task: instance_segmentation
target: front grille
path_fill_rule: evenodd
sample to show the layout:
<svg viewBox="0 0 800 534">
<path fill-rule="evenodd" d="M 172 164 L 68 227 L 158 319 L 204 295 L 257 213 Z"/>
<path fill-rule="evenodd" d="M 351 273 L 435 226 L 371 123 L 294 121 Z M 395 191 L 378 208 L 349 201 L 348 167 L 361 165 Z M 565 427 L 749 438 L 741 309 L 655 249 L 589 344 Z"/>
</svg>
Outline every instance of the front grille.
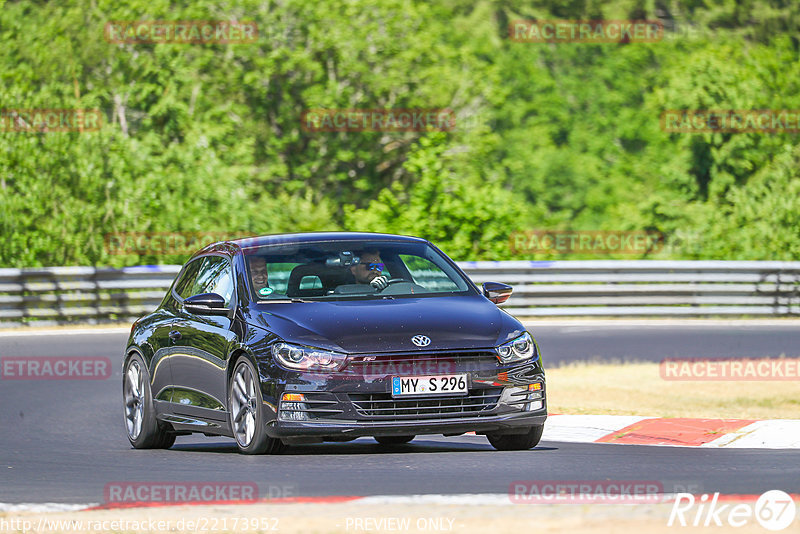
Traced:
<svg viewBox="0 0 800 534">
<path fill-rule="evenodd" d="M 492 371 L 498 367 L 498 359 L 493 351 L 451 351 L 396 353 L 368 355 L 352 355 L 344 372 L 358 374 L 364 376 L 385 376 L 390 375 L 413 376 L 420 376 L 461 372 L 469 372 Z"/>
<path fill-rule="evenodd" d="M 467 396 L 454 396 L 426 397 L 410 399 L 393 399 L 389 393 L 357 394 L 349 394 L 350 400 L 359 415 L 379 419 L 408 419 L 471 416 L 481 416 L 495 408 L 499 400 L 503 388 L 485 388 L 483 389 L 470 389 Z"/>
</svg>

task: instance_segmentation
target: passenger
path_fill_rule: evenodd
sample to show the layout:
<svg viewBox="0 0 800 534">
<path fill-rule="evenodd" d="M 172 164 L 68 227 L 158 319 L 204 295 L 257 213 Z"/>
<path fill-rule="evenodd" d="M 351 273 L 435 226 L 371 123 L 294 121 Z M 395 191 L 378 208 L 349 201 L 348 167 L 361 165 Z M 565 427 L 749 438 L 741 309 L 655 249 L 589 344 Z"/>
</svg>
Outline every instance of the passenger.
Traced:
<svg viewBox="0 0 800 534">
<path fill-rule="evenodd" d="M 258 256 L 250 256 L 248 259 L 248 265 L 252 284 L 255 292 L 260 296 L 266 296 L 272 293 L 272 289 L 269 287 L 267 265 L 265 258 Z"/>
</svg>

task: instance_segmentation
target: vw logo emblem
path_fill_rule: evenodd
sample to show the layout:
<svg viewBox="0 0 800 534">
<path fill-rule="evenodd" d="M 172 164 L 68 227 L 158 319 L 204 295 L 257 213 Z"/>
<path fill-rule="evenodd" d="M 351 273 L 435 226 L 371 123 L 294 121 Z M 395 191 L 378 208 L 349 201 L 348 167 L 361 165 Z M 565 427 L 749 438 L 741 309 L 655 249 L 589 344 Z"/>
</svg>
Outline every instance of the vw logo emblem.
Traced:
<svg viewBox="0 0 800 534">
<path fill-rule="evenodd" d="M 429 345 L 431 341 L 429 337 L 422 335 L 416 335 L 411 338 L 413 344 L 419 347 L 424 347 Z"/>
</svg>

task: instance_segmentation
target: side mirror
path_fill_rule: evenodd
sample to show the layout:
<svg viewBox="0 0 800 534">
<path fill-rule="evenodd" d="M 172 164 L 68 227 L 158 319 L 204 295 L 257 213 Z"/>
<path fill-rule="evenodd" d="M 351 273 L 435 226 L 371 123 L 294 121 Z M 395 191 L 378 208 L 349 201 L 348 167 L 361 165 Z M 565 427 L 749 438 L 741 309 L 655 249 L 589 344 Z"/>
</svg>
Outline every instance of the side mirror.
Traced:
<svg viewBox="0 0 800 534">
<path fill-rule="evenodd" d="M 502 283 L 494 282 L 486 282 L 482 284 L 483 294 L 491 301 L 496 304 L 500 304 L 505 302 L 511 296 L 513 289 L 511 286 Z"/>
<path fill-rule="evenodd" d="M 184 300 L 184 307 L 186 311 L 199 315 L 227 315 L 228 311 L 224 299 L 221 295 L 214 293 L 205 293 L 192 296 Z"/>
</svg>

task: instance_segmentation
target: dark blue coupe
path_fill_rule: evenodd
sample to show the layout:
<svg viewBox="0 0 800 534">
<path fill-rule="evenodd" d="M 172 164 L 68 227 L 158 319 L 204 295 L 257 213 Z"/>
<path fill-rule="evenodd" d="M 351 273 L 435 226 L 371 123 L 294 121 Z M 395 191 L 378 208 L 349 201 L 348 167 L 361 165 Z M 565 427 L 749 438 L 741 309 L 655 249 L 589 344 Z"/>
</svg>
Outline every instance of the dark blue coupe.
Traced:
<svg viewBox="0 0 800 534">
<path fill-rule="evenodd" d="M 184 266 L 156 311 L 134 322 L 124 355 L 123 396 L 127 435 L 134 448 L 169 448 L 177 435 L 196 433 L 233 437 L 243 454 L 278 453 L 287 445 L 328 441 L 346 441 L 369 435 L 382 444 L 403 444 L 422 434 L 458 435 L 469 432 L 485 435 L 498 450 L 530 449 L 539 443 L 546 417 L 545 377 L 537 344 L 519 321 L 496 306 L 510 297 L 512 287 L 491 281 L 478 288 L 451 259 L 425 239 L 383 234 L 355 233 L 308 233 L 260 237 L 215 243 L 197 252 Z"/>
</svg>

